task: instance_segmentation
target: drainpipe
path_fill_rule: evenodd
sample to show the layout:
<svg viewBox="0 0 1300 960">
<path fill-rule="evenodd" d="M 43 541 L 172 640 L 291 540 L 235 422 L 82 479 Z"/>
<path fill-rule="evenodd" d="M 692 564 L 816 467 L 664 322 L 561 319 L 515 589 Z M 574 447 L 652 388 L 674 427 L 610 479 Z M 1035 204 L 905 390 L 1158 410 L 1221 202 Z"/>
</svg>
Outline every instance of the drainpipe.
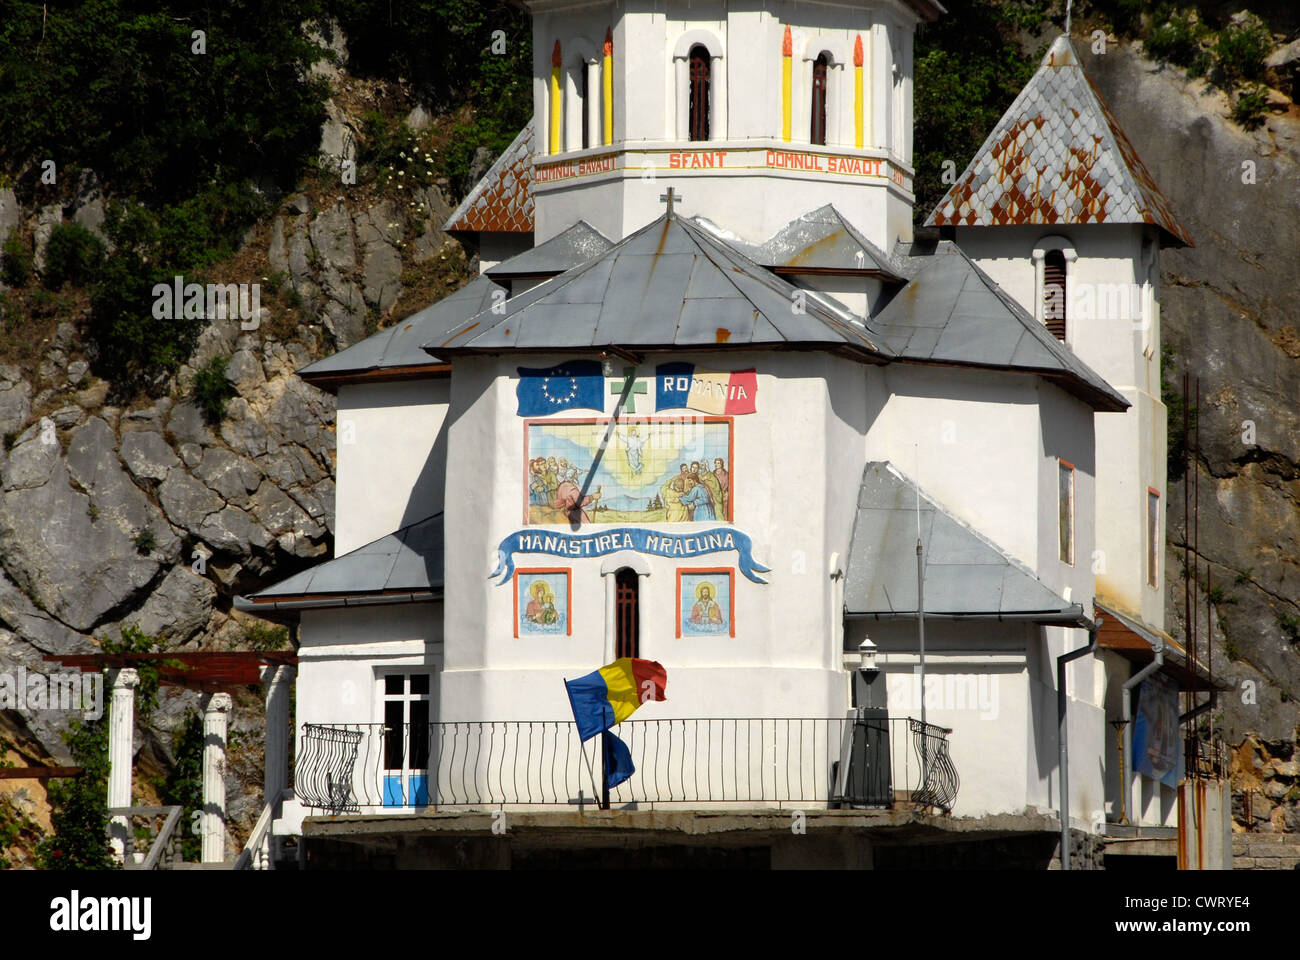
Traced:
<svg viewBox="0 0 1300 960">
<path fill-rule="evenodd" d="M 1098 642 L 1098 629 L 1103 619 L 1099 618 L 1088 626 L 1089 641 L 1088 646 L 1057 656 L 1057 691 L 1059 762 L 1060 825 L 1061 832 L 1060 855 L 1062 870 L 1070 870 L 1068 766 L 1067 686 L 1066 667 L 1069 662 L 1094 652 Z"/>
<path fill-rule="evenodd" d="M 1154 660 L 1124 683 L 1122 695 L 1122 719 L 1124 723 L 1125 751 L 1124 763 L 1121 769 L 1121 788 L 1127 799 L 1127 807 L 1134 811 L 1133 824 L 1140 825 L 1141 813 L 1135 801 L 1133 788 L 1136 779 L 1132 775 L 1132 738 L 1131 693 L 1144 679 L 1158 670 L 1162 666 L 1164 658 L 1164 641 L 1157 638 L 1154 648 Z"/>
</svg>

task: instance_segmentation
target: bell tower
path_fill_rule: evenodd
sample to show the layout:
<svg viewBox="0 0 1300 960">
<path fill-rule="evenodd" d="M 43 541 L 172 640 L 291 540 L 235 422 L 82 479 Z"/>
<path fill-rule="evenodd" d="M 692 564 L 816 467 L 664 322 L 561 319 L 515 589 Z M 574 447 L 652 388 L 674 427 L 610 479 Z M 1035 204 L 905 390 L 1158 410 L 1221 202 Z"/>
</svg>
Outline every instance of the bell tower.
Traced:
<svg viewBox="0 0 1300 960">
<path fill-rule="evenodd" d="M 795 218 L 830 202 L 881 249 L 912 237 L 912 41 L 917 24 L 940 16 L 943 8 L 930 0 L 847 2 L 700 0 L 529 0 L 533 11 L 536 241 L 541 243 L 583 218 L 612 239 L 620 239 L 661 215 L 665 187 L 675 187 L 680 213 L 704 216 L 748 243 L 760 243 Z"/>
</svg>

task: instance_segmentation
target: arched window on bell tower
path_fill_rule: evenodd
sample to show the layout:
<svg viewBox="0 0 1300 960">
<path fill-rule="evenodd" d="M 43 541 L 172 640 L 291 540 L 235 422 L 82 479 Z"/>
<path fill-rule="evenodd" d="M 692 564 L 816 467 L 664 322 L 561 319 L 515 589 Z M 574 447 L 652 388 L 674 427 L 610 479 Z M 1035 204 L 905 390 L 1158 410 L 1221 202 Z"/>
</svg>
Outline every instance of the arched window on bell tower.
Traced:
<svg viewBox="0 0 1300 960">
<path fill-rule="evenodd" d="M 711 59 L 708 49 L 702 45 L 697 45 L 691 48 L 689 56 L 689 139 L 693 141 L 704 141 L 710 139 L 710 110 Z"/>
<path fill-rule="evenodd" d="M 826 145 L 828 69 L 829 65 L 827 55 L 823 52 L 814 60 L 812 68 L 812 91 L 810 143 L 818 145 Z"/>
<path fill-rule="evenodd" d="M 1066 341 L 1067 305 L 1067 281 L 1066 260 L 1063 251 L 1057 249 L 1046 252 L 1043 262 L 1043 317 L 1048 330 L 1061 341 Z"/>
</svg>

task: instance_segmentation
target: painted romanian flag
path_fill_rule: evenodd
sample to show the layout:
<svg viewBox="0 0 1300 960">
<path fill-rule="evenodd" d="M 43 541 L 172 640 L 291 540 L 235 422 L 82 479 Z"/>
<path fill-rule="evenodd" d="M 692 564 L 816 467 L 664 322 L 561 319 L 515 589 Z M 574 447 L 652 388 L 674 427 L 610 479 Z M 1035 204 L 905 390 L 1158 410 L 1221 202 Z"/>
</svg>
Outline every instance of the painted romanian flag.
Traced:
<svg viewBox="0 0 1300 960">
<path fill-rule="evenodd" d="M 690 363 L 676 362 L 657 366 L 655 379 L 657 410 L 688 408 L 715 415 L 751 414 L 756 412 L 757 375 L 755 369 L 728 372 L 703 370 Z"/>
<path fill-rule="evenodd" d="M 621 657 L 613 663 L 577 679 L 565 681 L 580 739 L 584 742 L 597 734 L 607 730 L 628 717 L 644 702 L 666 700 L 666 671 L 662 665 L 654 661 Z"/>
</svg>

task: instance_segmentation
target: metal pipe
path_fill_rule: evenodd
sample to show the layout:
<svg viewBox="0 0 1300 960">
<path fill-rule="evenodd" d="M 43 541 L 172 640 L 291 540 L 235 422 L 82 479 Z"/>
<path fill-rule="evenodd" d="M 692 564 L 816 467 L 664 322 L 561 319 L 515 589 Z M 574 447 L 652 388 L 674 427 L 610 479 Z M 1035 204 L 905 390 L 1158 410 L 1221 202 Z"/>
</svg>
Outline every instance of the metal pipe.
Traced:
<svg viewBox="0 0 1300 960">
<path fill-rule="evenodd" d="M 1126 746 L 1124 753 L 1124 761 L 1121 765 L 1121 790 L 1127 798 L 1126 806 L 1134 809 L 1134 822 L 1140 824 L 1141 811 L 1134 801 L 1131 780 L 1132 753 L 1131 692 L 1148 676 L 1160 669 L 1164 661 L 1164 641 L 1157 638 L 1157 644 L 1154 648 L 1154 660 L 1124 683 L 1122 694 L 1122 719 L 1125 724 L 1124 731 Z"/>
<path fill-rule="evenodd" d="M 1094 652 L 1098 642 L 1098 630 L 1103 618 L 1098 617 L 1088 630 L 1089 642 L 1087 646 L 1057 656 L 1057 688 L 1061 840 L 1060 851 L 1062 870 L 1070 870 L 1069 833 L 1068 750 L 1067 705 L 1068 699 L 1066 673 L 1066 667 L 1069 662 Z"/>
<path fill-rule="evenodd" d="M 1052 612 L 991 613 L 973 614 L 947 613 L 925 611 L 926 619 L 960 622 L 967 621 L 1028 622 L 1053 626 L 1087 628 L 1088 622 L 1081 605 L 1073 604 L 1064 611 Z M 900 620 L 916 620 L 916 612 L 905 612 L 863 613 L 845 612 L 845 619 L 850 621 L 861 620 L 889 621 Z"/>
</svg>

